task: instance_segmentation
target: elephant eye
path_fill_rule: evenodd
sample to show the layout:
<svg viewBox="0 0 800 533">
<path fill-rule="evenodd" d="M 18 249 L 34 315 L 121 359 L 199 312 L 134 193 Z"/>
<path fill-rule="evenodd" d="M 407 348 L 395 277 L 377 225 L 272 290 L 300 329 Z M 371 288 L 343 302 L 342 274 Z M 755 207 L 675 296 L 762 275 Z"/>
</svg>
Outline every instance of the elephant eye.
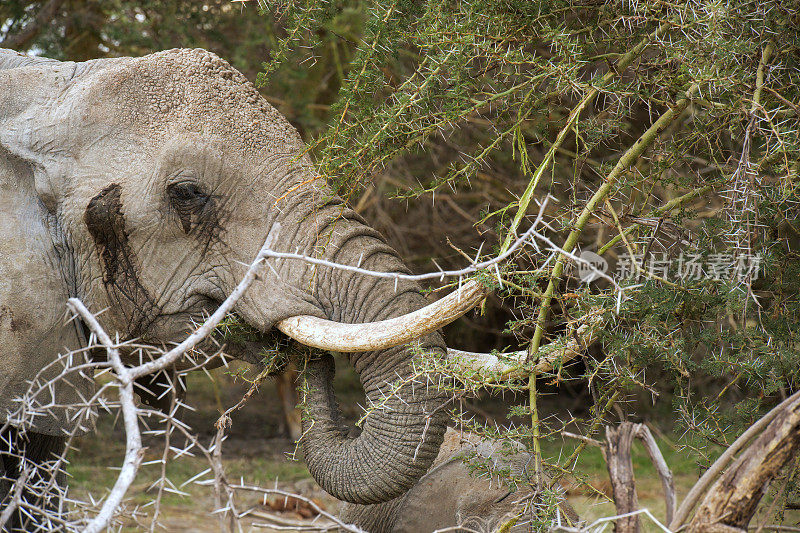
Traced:
<svg viewBox="0 0 800 533">
<path fill-rule="evenodd" d="M 190 182 L 180 182 L 172 184 L 168 187 L 168 193 L 172 202 L 176 207 L 181 206 L 193 207 L 196 206 L 201 206 L 207 202 L 209 197 L 200 188 L 196 183 Z"/>
<path fill-rule="evenodd" d="M 190 181 L 183 181 L 168 185 L 167 192 L 171 204 L 177 214 L 184 232 L 188 234 L 194 226 L 208 218 L 208 205 L 211 197 L 201 189 L 199 185 Z"/>
</svg>

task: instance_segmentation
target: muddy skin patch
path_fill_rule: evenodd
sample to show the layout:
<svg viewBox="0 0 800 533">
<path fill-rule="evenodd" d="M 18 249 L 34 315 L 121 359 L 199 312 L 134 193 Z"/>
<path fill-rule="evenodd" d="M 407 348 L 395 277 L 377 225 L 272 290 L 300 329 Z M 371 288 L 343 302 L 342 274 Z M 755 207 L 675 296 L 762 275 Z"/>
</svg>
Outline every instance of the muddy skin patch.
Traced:
<svg viewBox="0 0 800 533">
<path fill-rule="evenodd" d="M 10 320 L 10 330 L 13 332 L 23 331 L 27 330 L 31 328 L 31 323 L 24 318 L 15 317 Z"/>
<path fill-rule="evenodd" d="M 121 188 L 119 184 L 110 184 L 89 202 L 84 215 L 84 220 L 97 248 L 103 267 L 103 280 L 105 288 L 112 301 L 118 305 L 127 320 L 130 335 L 137 336 L 142 334 L 152 323 L 158 314 L 155 302 L 139 281 L 135 268 L 134 254 L 130 248 L 121 201 Z"/>
</svg>

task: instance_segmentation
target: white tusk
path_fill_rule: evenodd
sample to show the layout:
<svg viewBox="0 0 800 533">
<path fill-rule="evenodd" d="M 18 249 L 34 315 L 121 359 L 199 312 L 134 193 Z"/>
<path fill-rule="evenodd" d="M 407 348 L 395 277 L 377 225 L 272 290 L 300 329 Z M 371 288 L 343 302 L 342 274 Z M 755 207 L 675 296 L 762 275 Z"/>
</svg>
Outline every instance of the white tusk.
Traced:
<svg viewBox="0 0 800 533">
<path fill-rule="evenodd" d="M 341 323 L 307 315 L 290 317 L 279 322 L 276 326 L 279 330 L 301 344 L 320 349 L 346 353 L 379 350 L 407 343 L 452 322 L 480 303 L 489 292 L 475 280 L 461 285 L 458 290 L 431 304 L 418 310 L 398 317 L 376 322 L 353 324 Z"/>
<path fill-rule="evenodd" d="M 597 339 L 599 331 L 604 326 L 603 310 L 596 309 L 577 321 L 570 324 L 567 334 L 553 343 L 540 347 L 539 352 L 530 358 L 533 364 L 529 368 L 534 374 L 547 373 L 579 356 Z M 528 376 L 524 363 L 529 359 L 527 350 L 496 354 L 464 351 L 448 347 L 447 358 L 449 367 L 460 371 L 499 374 L 501 379 L 513 379 Z"/>
<path fill-rule="evenodd" d="M 524 364 L 527 358 L 527 350 L 500 354 L 504 359 L 490 353 L 471 352 L 448 348 L 447 353 L 447 359 L 463 370 L 469 370 L 478 372 L 483 371 L 493 373 L 499 373 L 504 374 L 508 372 L 514 372 L 514 376 L 516 376 L 520 367 Z"/>
</svg>

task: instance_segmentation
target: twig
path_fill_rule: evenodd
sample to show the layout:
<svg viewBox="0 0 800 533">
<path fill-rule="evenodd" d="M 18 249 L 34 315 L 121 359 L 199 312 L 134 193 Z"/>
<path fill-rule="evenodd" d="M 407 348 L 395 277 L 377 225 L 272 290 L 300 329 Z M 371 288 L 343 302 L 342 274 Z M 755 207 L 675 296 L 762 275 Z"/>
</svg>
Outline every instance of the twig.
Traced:
<svg viewBox="0 0 800 533">
<path fill-rule="evenodd" d="M 563 526 L 556 526 L 550 531 L 563 531 L 567 533 L 583 533 L 591 531 L 598 531 L 598 526 L 612 521 L 615 521 L 633 516 L 643 515 L 648 517 L 653 523 L 666 533 L 674 533 L 658 520 L 649 510 L 645 508 L 628 513 L 600 518 L 588 525 L 580 528 Z"/>
<path fill-rule="evenodd" d="M 642 54 L 650 42 L 664 36 L 673 24 L 665 21 L 654 32 L 648 35 L 633 48 L 620 58 L 615 67 L 607 72 L 601 79 L 598 87 L 592 87 L 570 113 L 565 124 L 562 128 L 557 137 L 544 157 L 542 162 L 534 173 L 519 202 L 519 206 L 510 228 L 510 232 L 501 250 L 507 249 L 511 242 L 511 237 L 515 233 L 527 211 L 529 205 L 539 181 L 551 162 L 557 149 L 560 148 L 569 131 L 571 131 L 585 107 L 600 93 L 600 87 L 607 85 L 615 77 L 621 75 L 634 60 Z"/>
<path fill-rule="evenodd" d="M 574 228 L 570 233 L 561 249 L 570 251 L 574 249 L 585 225 L 598 205 L 609 193 L 619 178 L 641 155 L 656 139 L 661 132 L 689 105 L 691 96 L 699 89 L 699 85 L 693 85 L 687 92 L 685 97 L 677 102 L 657 119 L 637 140 L 625 153 L 605 179 L 603 184 L 587 203 L 574 224 Z M 540 304 L 533 338 L 531 342 L 530 353 L 537 353 L 544 334 L 544 326 L 556 285 L 559 281 L 564 268 L 566 255 L 560 254 L 554 266 L 548 284 Z"/>
<path fill-rule="evenodd" d="M 644 424 L 638 424 L 636 436 L 641 441 L 660 477 L 664 492 L 666 511 L 666 522 L 671 524 L 676 504 L 676 493 L 673 475 L 662 454 L 653 436 L 648 427 Z"/>
<path fill-rule="evenodd" d="M 637 272 L 641 275 L 669 286 L 677 290 L 685 291 L 686 289 L 679 285 L 645 270 L 636 260 L 634 251 L 625 234 L 615 209 L 607 197 L 605 197 L 604 202 L 612 216 L 618 231 L 618 235 L 623 241 L 628 251 L 631 261 Z M 646 262 L 649 250 L 649 244 L 642 257 L 642 265 Z M 653 235 L 658 232 L 658 226 Z"/>
<path fill-rule="evenodd" d="M 446 277 L 458 277 L 478 272 L 500 263 L 511 255 L 534 235 L 538 236 L 536 231 L 536 223 L 523 234 L 504 252 L 493 258 L 482 262 L 475 262 L 464 268 L 456 270 L 443 270 L 414 275 L 396 272 L 383 272 L 366 269 L 356 266 L 341 264 L 303 254 L 274 251 L 268 248 L 263 249 L 260 255 L 265 258 L 288 259 L 300 260 L 309 263 L 336 269 L 348 271 L 374 277 L 399 280 L 420 281 L 430 279 L 442 279 Z M 542 207 L 542 212 L 546 205 L 546 200 Z"/>
<path fill-rule="evenodd" d="M 326 531 L 340 527 L 335 522 L 318 520 L 321 517 L 317 516 L 313 522 L 324 522 L 320 524 L 316 524 L 298 520 L 293 520 L 255 509 L 250 509 L 242 513 L 241 517 L 249 516 L 263 519 L 273 523 L 262 527 L 267 527 L 284 526 L 293 530 L 318 531 Z M 254 522 L 253 527 L 258 527 L 261 525 Z"/>
<path fill-rule="evenodd" d="M 712 190 L 715 185 L 707 185 L 693 190 L 683 195 L 671 200 L 659 208 L 655 210 L 655 214 L 659 215 L 663 215 L 681 206 L 688 201 L 708 192 Z M 598 255 L 602 255 L 621 240 L 623 236 L 627 236 L 640 226 L 636 221 L 624 229 L 622 233 L 615 236 L 598 250 Z"/>
<path fill-rule="evenodd" d="M 562 436 L 579 440 L 589 445 L 601 448 L 605 445 L 601 441 L 585 436 L 565 431 L 561 431 Z"/>
<path fill-rule="evenodd" d="M 225 431 L 230 425 L 230 418 L 224 415 L 219 418 L 215 424 L 217 430 L 215 434 L 210 452 L 212 458 L 211 465 L 214 477 L 214 491 L 216 507 L 220 524 L 220 530 L 225 531 L 226 529 L 232 533 L 238 523 L 239 516 L 235 506 L 234 497 L 234 492 L 231 488 L 226 478 L 222 461 L 222 446 Z M 223 507 L 222 494 L 222 489 L 224 489 L 227 502 Z M 226 516 L 230 519 L 226 524 L 225 520 Z"/>
<path fill-rule="evenodd" d="M 10 519 L 21 503 L 22 494 L 32 473 L 31 465 L 26 465 L 15 482 L 11 492 L 11 496 L 0 514 L 0 531 L 5 531 L 4 527 Z"/>
<path fill-rule="evenodd" d="M 783 103 L 790 107 L 795 113 L 800 118 L 800 106 L 790 101 L 784 97 L 779 93 L 770 87 L 768 86 L 763 86 L 763 89 L 767 90 L 777 98 Z"/>
</svg>

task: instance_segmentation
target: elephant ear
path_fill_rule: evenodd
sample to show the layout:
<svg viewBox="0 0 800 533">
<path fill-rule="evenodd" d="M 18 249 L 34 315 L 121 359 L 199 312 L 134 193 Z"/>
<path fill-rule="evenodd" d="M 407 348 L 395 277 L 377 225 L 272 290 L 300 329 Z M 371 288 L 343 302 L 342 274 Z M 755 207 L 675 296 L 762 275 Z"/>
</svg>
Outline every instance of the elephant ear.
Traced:
<svg viewBox="0 0 800 533">
<path fill-rule="evenodd" d="M 62 279 L 53 279 L 58 270 L 53 268 L 52 257 L 57 258 L 63 275 L 72 269 L 60 262 L 66 261 L 67 247 L 64 242 L 64 231 L 54 215 L 56 209 L 55 196 L 57 159 L 48 154 L 55 147 L 46 143 L 48 132 L 46 115 L 76 68 L 76 64 L 26 56 L 12 50 L 0 49 L 0 195 L 0 272 L 9 277 L 9 272 L 19 272 L 21 277 L 28 270 L 27 277 L 38 280 L 36 299 L 57 304 L 61 310 L 68 295 Z M 22 289 L 9 291 L 0 287 L 0 304 L 7 306 L 22 298 Z M 11 259 L 15 254 L 15 248 L 27 250 L 24 256 Z"/>
<path fill-rule="evenodd" d="M 0 427 L 5 422 L 7 411 L 16 412 L 20 404 L 14 400 L 30 393 L 29 380 L 39 373 L 39 379 L 52 384 L 30 397 L 30 407 L 39 406 L 79 404 L 92 391 L 93 383 L 90 378 L 72 375 L 67 379 L 57 380 L 64 367 L 54 363 L 57 354 L 82 347 L 81 331 L 75 321 L 64 327 L 65 300 L 74 294 L 71 273 L 75 263 L 69 261 L 69 251 L 62 226 L 52 214 L 55 210 L 51 180 L 54 159 L 44 155 L 42 141 L 48 133 L 40 120 L 45 108 L 60 92 L 58 80 L 67 77 L 68 64 L 42 59 L 28 58 L 14 52 L 0 50 L 0 271 L 4 280 L 0 284 L 0 308 L 8 319 L 0 320 L 0 336 L 3 340 L 0 350 Z M 65 428 L 82 433 L 92 425 L 83 418 L 75 418 L 65 409 L 51 409 L 46 416 L 31 416 L 29 427 L 38 432 L 57 435 Z"/>
<path fill-rule="evenodd" d="M 55 210 L 58 191 L 63 188 L 64 162 L 68 159 L 63 140 L 69 138 L 70 120 L 60 112 L 70 106 L 64 102 L 64 95 L 73 83 L 88 72 L 102 67 L 103 59 L 83 63 L 63 62 L 44 58 L 30 57 L 8 49 L 0 49 L 0 148 L 30 165 L 33 171 L 36 193 L 50 212 Z"/>
<path fill-rule="evenodd" d="M 0 53 L 0 85 L 3 89 L 0 93 L 0 146 L 12 155 L 29 164 L 32 170 L 36 192 L 49 211 L 55 211 L 54 170 L 41 154 L 36 152 L 38 131 L 43 125 L 39 123 L 44 116 L 43 111 L 52 100 L 54 93 L 59 92 L 60 74 L 66 65 L 56 60 L 29 57 L 10 50 L 2 49 Z"/>
</svg>

